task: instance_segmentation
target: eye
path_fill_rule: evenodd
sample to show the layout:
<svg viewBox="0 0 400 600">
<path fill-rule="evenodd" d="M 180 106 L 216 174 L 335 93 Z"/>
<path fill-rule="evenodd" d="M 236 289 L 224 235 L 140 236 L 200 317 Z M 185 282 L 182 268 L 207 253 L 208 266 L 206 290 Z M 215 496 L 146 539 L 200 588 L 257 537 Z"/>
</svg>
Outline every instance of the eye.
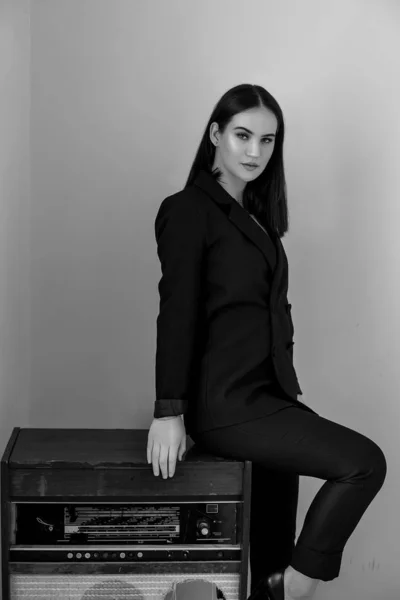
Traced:
<svg viewBox="0 0 400 600">
<path fill-rule="evenodd" d="M 247 139 L 248 137 L 249 136 L 245 133 L 238 133 L 237 136 L 238 137 L 241 139 Z M 264 138 L 266 139 L 262 140 L 268 144 L 273 142 L 273 139 L 271 138 Z"/>
</svg>

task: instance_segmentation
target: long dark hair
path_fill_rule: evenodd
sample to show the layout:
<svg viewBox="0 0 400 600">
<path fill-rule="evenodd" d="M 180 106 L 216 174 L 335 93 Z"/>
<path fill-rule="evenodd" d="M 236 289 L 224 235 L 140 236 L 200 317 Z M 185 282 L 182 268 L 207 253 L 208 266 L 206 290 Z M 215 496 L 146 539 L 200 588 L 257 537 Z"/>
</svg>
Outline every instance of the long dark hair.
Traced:
<svg viewBox="0 0 400 600">
<path fill-rule="evenodd" d="M 276 233 L 281 237 L 288 231 L 288 213 L 286 187 L 283 160 L 284 122 L 282 110 L 273 96 L 261 86 L 250 84 L 241 84 L 228 90 L 220 99 L 214 108 L 207 124 L 190 171 L 185 187 L 192 185 L 200 170 L 208 171 L 218 182 L 223 174 L 218 168 L 212 170 L 216 149 L 209 136 L 211 123 L 216 122 L 219 127 L 221 134 L 234 116 L 238 113 L 253 108 L 264 107 L 270 110 L 278 120 L 274 149 L 270 159 L 262 174 L 255 180 L 246 184 L 243 194 L 243 204 L 244 208 L 255 215 L 262 225 Z"/>
</svg>

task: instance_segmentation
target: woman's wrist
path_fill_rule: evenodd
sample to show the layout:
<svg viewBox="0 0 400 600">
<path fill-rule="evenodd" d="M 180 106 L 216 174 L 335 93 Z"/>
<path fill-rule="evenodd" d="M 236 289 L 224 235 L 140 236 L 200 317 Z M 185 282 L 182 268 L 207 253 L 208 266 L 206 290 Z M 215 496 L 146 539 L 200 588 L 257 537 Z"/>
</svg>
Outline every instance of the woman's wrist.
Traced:
<svg viewBox="0 0 400 600">
<path fill-rule="evenodd" d="M 163 421 L 178 418 L 178 417 L 183 418 L 183 414 L 179 414 L 181 415 L 176 415 L 163 417 L 155 418 L 157 420 L 161 420 Z"/>
</svg>

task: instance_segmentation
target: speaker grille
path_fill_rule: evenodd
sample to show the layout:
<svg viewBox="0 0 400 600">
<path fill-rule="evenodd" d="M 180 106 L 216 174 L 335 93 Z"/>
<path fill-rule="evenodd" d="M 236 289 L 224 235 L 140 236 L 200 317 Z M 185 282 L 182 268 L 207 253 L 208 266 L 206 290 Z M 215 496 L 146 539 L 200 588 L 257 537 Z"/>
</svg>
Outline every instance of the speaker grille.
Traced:
<svg viewBox="0 0 400 600">
<path fill-rule="evenodd" d="M 151 600 L 163 600 L 172 588 L 173 583 L 193 579 L 202 579 L 215 583 L 221 590 L 227 600 L 239 600 L 239 584 L 240 576 L 236 573 L 229 574 L 207 573 L 168 573 L 157 575 L 153 574 L 149 575 L 140 574 L 130 575 L 105 575 L 101 574 L 91 575 L 25 575 L 15 574 L 10 576 L 10 600 Z"/>
</svg>

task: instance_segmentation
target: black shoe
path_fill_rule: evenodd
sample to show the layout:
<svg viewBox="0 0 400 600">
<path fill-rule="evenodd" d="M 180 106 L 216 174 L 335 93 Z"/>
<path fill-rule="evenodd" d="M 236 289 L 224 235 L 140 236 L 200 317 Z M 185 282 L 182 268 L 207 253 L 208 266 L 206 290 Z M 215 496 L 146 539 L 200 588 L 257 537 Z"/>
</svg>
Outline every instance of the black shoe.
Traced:
<svg viewBox="0 0 400 600">
<path fill-rule="evenodd" d="M 283 568 L 269 576 L 260 580 L 250 595 L 247 600 L 285 600 L 284 595 L 284 574 L 285 568 Z"/>
<path fill-rule="evenodd" d="M 284 577 L 285 567 L 276 572 L 271 575 L 267 578 L 266 585 L 268 592 L 268 600 L 285 600 L 284 587 Z"/>
</svg>

